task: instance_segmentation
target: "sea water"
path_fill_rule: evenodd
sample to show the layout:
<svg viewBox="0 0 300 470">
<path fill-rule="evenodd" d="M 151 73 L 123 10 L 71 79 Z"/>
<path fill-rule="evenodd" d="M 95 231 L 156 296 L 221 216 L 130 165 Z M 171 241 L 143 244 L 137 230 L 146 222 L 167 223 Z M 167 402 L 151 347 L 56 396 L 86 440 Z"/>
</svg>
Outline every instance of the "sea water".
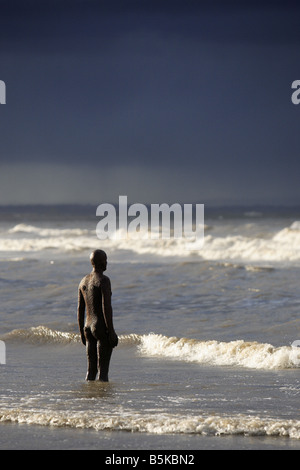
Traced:
<svg viewBox="0 0 300 470">
<path fill-rule="evenodd" d="M 203 249 L 188 251 L 181 239 L 157 240 L 97 239 L 95 207 L 17 207 L 1 209 L 0 236 L 0 273 L 1 311 L 0 339 L 6 346 L 6 364 L 0 364 L 0 449 L 245 449 L 300 449 L 300 384 L 299 380 L 300 350 L 296 345 L 300 339 L 299 298 L 300 238 L 300 210 L 244 210 L 214 209 L 205 213 L 205 237 Z M 77 318 L 77 289 L 81 278 L 91 271 L 89 253 L 96 248 L 103 248 L 108 254 L 107 275 L 111 278 L 115 330 L 119 336 L 119 345 L 113 352 L 108 383 L 85 382 L 86 354 L 78 333 Z"/>
</svg>

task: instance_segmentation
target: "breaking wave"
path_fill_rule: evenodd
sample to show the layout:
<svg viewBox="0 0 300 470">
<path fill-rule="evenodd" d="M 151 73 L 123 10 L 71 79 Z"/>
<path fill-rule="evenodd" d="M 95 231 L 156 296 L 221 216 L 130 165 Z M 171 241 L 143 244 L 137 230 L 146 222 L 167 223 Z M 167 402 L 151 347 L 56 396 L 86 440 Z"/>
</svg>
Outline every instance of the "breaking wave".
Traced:
<svg viewBox="0 0 300 470">
<path fill-rule="evenodd" d="M 296 368 L 300 368 L 300 348 L 293 346 L 285 346 L 275 347 L 270 344 L 240 340 L 236 340 L 228 342 L 222 342 L 214 340 L 208 341 L 202 341 L 194 339 L 170 337 L 152 333 L 141 335 L 132 333 L 127 335 L 119 335 L 119 346 L 135 346 L 140 354 L 147 357 L 158 357 L 181 361 L 192 362 L 205 365 L 224 366 L 234 366 L 247 368 L 271 370 Z M 58 331 L 42 326 L 25 329 L 16 329 L 3 336 L 4 341 L 16 340 L 34 344 L 45 344 L 58 343 L 63 344 L 80 343 L 80 334 Z"/>
<path fill-rule="evenodd" d="M 238 414 L 233 416 L 221 415 L 195 415 L 191 416 L 166 413 L 161 414 L 141 413 L 125 410 L 107 415 L 101 411 L 61 411 L 45 409 L 17 409 L 1 408 L 0 413 L 0 422 L 10 422 L 59 427 L 67 427 L 81 429 L 92 429 L 98 431 L 115 431 L 144 432 L 155 434 L 188 434 L 211 435 L 219 436 L 224 435 L 269 436 L 277 437 L 281 436 L 300 439 L 300 421 L 291 419 L 277 419 Z"/>
<path fill-rule="evenodd" d="M 67 236 L 67 237 L 84 235 L 89 234 L 89 230 L 77 228 L 73 229 L 64 229 L 46 228 L 42 228 L 30 225 L 24 224 L 18 224 L 7 231 L 9 234 L 20 233 L 28 233 L 35 234 L 41 237 L 58 236 Z"/>
<path fill-rule="evenodd" d="M 101 240 L 101 247 L 112 251 L 119 250 L 129 250 L 140 255 L 177 256 L 185 256 L 193 253 L 206 260 L 233 260 L 273 262 L 292 261 L 300 261 L 300 221 L 295 221 L 290 226 L 283 229 L 274 234 L 264 234 L 260 236 L 233 235 L 229 233 L 219 236 L 214 235 L 212 227 L 205 231 L 204 245 L 197 240 L 191 241 L 185 238 L 173 239 L 175 238 L 154 240 L 147 237 L 142 237 L 138 239 L 127 238 L 117 231 L 115 239 Z M 23 224 L 18 224 L 1 235 L 0 244 L 0 251 L 22 251 L 26 252 L 52 249 L 67 252 L 72 252 L 95 249 L 100 243 L 96 236 L 96 231 L 79 228 L 44 228 Z"/>
<path fill-rule="evenodd" d="M 150 356 L 158 356 L 203 364 L 222 366 L 237 366 L 258 369 L 279 369 L 296 368 L 300 367 L 300 349 L 292 346 L 287 346 L 275 347 L 267 343 L 249 342 L 242 340 L 237 340 L 228 342 L 210 341 L 201 341 L 192 339 L 172 337 L 151 334 L 149 335 L 143 335 L 139 349 L 141 353 Z"/>
<path fill-rule="evenodd" d="M 81 338 L 78 333 L 66 332 L 55 330 L 45 326 L 39 326 L 35 327 L 31 327 L 27 329 L 15 329 L 8 333 L 2 336 L 3 341 L 15 341 L 13 340 L 21 341 L 32 344 L 45 344 L 58 343 L 62 344 L 79 343 L 81 342 Z M 125 345 L 131 345 L 140 344 L 142 336 L 135 334 L 129 334 L 119 336 L 120 344 Z"/>
<path fill-rule="evenodd" d="M 54 330 L 50 328 L 43 326 L 36 327 L 32 327 L 27 329 L 15 329 L 8 333 L 3 336 L 4 341 L 11 341 L 15 340 L 20 341 L 20 340 L 26 343 L 37 344 L 59 343 L 63 344 L 74 343 L 80 342 L 80 335 L 75 333 L 63 332 L 58 330 Z"/>
</svg>

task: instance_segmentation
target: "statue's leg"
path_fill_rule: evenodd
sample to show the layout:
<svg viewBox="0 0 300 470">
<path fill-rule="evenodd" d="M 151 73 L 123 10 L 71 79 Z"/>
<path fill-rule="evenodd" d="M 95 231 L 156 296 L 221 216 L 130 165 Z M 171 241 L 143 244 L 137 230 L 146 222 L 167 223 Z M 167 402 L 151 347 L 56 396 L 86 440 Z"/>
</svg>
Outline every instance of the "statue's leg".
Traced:
<svg viewBox="0 0 300 470">
<path fill-rule="evenodd" d="M 98 364 L 100 373 L 99 376 L 99 380 L 104 382 L 108 382 L 108 374 L 111 356 L 112 354 L 112 348 L 109 343 L 107 334 L 105 337 L 102 336 L 97 345 L 98 349 Z"/>
<path fill-rule="evenodd" d="M 86 343 L 87 363 L 88 368 L 86 378 L 86 380 L 95 380 L 97 373 L 97 342 L 96 338 L 92 335 L 90 328 L 85 328 Z"/>
</svg>

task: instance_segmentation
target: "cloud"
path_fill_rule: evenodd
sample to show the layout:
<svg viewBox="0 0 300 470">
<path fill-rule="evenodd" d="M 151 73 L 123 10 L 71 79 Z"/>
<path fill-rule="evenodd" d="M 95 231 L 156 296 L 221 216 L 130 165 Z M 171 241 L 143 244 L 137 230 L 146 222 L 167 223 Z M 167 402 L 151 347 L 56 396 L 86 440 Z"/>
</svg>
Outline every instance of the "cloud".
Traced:
<svg viewBox="0 0 300 470">
<path fill-rule="evenodd" d="M 262 8 L 258 2 L 249 2 L 247 8 L 235 7 L 233 1 L 225 10 L 222 2 L 194 2 L 172 2 L 172 8 L 163 6 L 163 2 L 125 2 L 120 2 L 114 12 L 111 2 L 75 1 L 18 2 L 20 8 L 14 9 L 8 1 L 0 19 L 2 80 L 7 84 L 7 104 L 0 107 L 0 203 L 36 202 L 43 203 L 101 203 L 100 199 L 116 200 L 121 193 L 138 202 L 187 202 L 226 201 L 233 202 L 296 200 L 299 195 L 295 178 L 299 171 L 297 136 L 300 110 L 291 103 L 291 82 L 296 79 L 300 32 L 295 26 L 297 15 L 288 7 L 269 6 Z"/>
<path fill-rule="evenodd" d="M 154 166 L 120 165 L 109 167 L 94 167 L 88 164 L 70 165 L 54 163 L 38 164 L 15 164 L 2 166 L 0 174 L 0 204 L 92 204 L 96 206 L 104 202 L 117 203 L 120 195 L 126 195 L 130 203 L 138 202 L 143 203 L 202 203 L 210 205 L 246 204 L 294 204 L 300 198 L 300 192 L 296 172 L 293 178 L 288 178 L 288 185 L 283 171 L 281 176 L 276 172 L 261 167 L 237 176 L 230 167 L 224 168 L 220 172 L 190 165 L 183 168 L 181 172 L 175 167 Z"/>
<path fill-rule="evenodd" d="M 158 202 L 176 202 L 179 198 L 183 198 L 184 202 L 191 202 L 205 193 L 196 184 L 198 179 L 191 170 L 187 170 L 183 175 L 179 174 L 176 168 L 142 167 L 135 165 L 120 165 L 112 167 L 94 167 L 90 165 L 70 165 L 53 163 L 39 164 L 17 164 L 1 166 L 0 181 L 0 204 L 16 204 L 20 203 L 27 204 L 53 204 L 66 203 L 93 204 L 97 205 L 103 202 L 117 202 L 119 195 L 126 195 L 131 202 L 153 203 Z M 193 182 L 188 180 L 193 177 Z"/>
</svg>

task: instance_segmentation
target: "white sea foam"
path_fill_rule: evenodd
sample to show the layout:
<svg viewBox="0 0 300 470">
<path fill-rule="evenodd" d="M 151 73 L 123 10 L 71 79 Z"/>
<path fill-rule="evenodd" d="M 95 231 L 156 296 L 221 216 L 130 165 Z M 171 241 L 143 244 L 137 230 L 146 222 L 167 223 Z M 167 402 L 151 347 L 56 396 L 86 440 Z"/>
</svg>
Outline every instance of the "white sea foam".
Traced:
<svg viewBox="0 0 300 470">
<path fill-rule="evenodd" d="M 254 262 L 293 262 L 300 261 L 300 221 L 295 221 L 292 225 L 283 229 L 272 235 L 266 233 L 260 236 L 226 233 L 219 235 L 214 234 L 213 230 L 206 234 L 204 238 L 204 246 L 196 240 L 192 241 L 184 238 L 174 239 L 175 238 L 154 240 L 142 236 L 138 239 L 123 236 L 118 231 L 113 239 L 101 240 L 101 247 L 109 251 L 129 250 L 140 255 L 148 255 L 185 257 L 192 254 L 206 260 Z M 100 243 L 96 236 L 95 230 L 89 230 L 81 228 L 42 228 L 24 224 L 18 224 L 3 235 L 0 241 L 0 251 L 15 252 L 26 252 L 47 250 L 51 249 L 66 252 L 72 252 L 95 249 Z"/>
<path fill-rule="evenodd" d="M 102 411 L 61 411 L 48 409 L 25 409 L 20 408 L 0 408 L 0 422 L 10 422 L 59 427 L 68 427 L 80 429 L 93 429 L 97 431 L 107 430 L 112 431 L 125 431 L 158 434 L 177 434 L 222 435 L 281 436 L 300 439 L 300 421 L 289 419 L 275 419 L 256 416 L 238 414 L 234 415 L 187 415 L 164 413 L 158 413 L 152 414 L 148 412 L 142 413 L 130 409 L 126 409 L 107 415 Z"/>
<path fill-rule="evenodd" d="M 79 236 L 89 234 L 89 230 L 85 229 L 77 228 L 72 229 L 70 228 L 67 229 L 43 228 L 25 224 L 18 224 L 12 228 L 8 230 L 8 233 L 14 234 L 15 233 L 30 233 L 35 234 L 41 237 L 62 236 L 67 236 L 65 237 L 74 236 Z"/>
<path fill-rule="evenodd" d="M 242 340 L 238 340 L 227 342 L 213 341 L 201 341 L 194 339 L 171 337 L 155 334 L 154 333 L 141 335 L 132 333 L 127 335 L 120 335 L 119 342 L 119 346 L 136 346 L 141 354 L 150 357 L 159 357 L 202 364 L 222 366 L 234 366 L 266 370 L 279 369 L 300 368 L 300 348 L 288 346 L 275 347 L 267 343 L 251 342 L 246 342 Z M 26 329 L 17 329 L 10 332 L 1 338 L 6 341 L 11 341 L 16 340 L 34 344 L 42 344 L 59 343 L 64 344 L 80 342 L 80 335 L 76 333 L 63 332 L 43 326 L 39 326 Z"/>
<path fill-rule="evenodd" d="M 227 342 L 211 341 L 202 341 L 184 338 L 169 337 L 153 334 L 148 335 L 143 335 L 139 347 L 140 352 L 147 356 L 155 356 L 204 364 L 223 366 L 237 366 L 258 369 L 277 369 L 296 368 L 300 367 L 300 349 L 289 346 L 275 347 L 269 344 L 239 340 Z"/>
<path fill-rule="evenodd" d="M 230 235 L 222 237 L 214 237 L 211 235 L 205 236 L 205 242 L 203 251 L 201 252 L 201 256 L 206 259 L 216 260 L 221 259 L 257 261 L 300 261 L 300 222 L 294 222 L 291 226 L 281 230 L 271 237 L 250 237 L 239 235 Z"/>
<path fill-rule="evenodd" d="M 290 227 L 291 230 L 296 230 L 300 231 L 300 221 L 296 221 L 292 223 Z"/>
</svg>

